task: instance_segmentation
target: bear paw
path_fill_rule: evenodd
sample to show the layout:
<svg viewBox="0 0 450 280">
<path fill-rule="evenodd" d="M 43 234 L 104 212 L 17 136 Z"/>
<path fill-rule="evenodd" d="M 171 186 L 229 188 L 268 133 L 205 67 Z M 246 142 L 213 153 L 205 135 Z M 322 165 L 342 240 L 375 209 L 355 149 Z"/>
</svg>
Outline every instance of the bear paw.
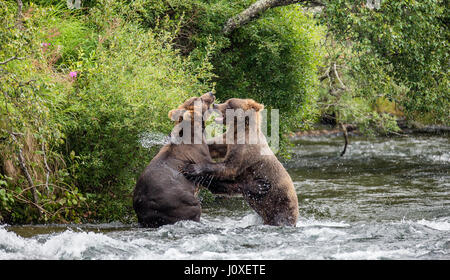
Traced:
<svg viewBox="0 0 450 280">
<path fill-rule="evenodd" d="M 260 200 L 267 195 L 271 188 L 271 184 L 270 183 L 267 179 L 263 178 L 256 178 L 252 183 L 246 184 L 244 189 L 243 190 L 244 194 L 249 198 L 256 201 Z"/>
<path fill-rule="evenodd" d="M 183 175 L 188 176 L 198 176 L 202 175 L 202 166 L 199 164 L 188 164 L 183 167 L 181 167 L 180 171 Z"/>
</svg>

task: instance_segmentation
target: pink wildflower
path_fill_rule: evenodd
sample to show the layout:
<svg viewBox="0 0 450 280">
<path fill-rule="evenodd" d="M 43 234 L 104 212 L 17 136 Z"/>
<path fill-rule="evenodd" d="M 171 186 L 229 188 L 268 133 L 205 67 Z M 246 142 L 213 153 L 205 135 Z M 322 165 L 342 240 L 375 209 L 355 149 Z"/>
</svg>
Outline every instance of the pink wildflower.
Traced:
<svg viewBox="0 0 450 280">
<path fill-rule="evenodd" d="M 69 75 L 72 79 L 77 77 L 77 72 L 75 71 L 71 71 L 69 74 Z"/>
</svg>

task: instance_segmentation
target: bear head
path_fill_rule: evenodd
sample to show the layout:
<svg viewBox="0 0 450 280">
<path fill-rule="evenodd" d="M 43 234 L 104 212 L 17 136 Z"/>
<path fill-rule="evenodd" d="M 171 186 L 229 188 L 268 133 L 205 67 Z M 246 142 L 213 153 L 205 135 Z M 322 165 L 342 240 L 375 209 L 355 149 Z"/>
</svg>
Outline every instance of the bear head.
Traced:
<svg viewBox="0 0 450 280">
<path fill-rule="evenodd" d="M 222 117 L 216 118 L 216 122 L 222 124 L 226 123 L 227 111 L 233 114 L 237 111 L 237 114 L 231 116 L 239 116 L 239 112 L 243 112 L 247 116 L 252 113 L 256 114 L 258 117 L 260 111 L 264 109 L 264 105 L 257 102 L 252 99 L 231 98 L 223 103 L 219 104 L 214 104 L 212 109 L 219 111 Z"/>
<path fill-rule="evenodd" d="M 194 115 L 197 115 L 196 118 L 198 117 L 202 118 L 203 114 L 208 110 L 215 100 L 215 96 L 212 92 L 208 92 L 199 97 L 192 97 L 187 100 L 177 108 L 169 111 L 168 116 L 171 120 L 175 121 L 176 124 L 180 123 L 184 120 L 189 120 L 194 121 Z"/>
</svg>

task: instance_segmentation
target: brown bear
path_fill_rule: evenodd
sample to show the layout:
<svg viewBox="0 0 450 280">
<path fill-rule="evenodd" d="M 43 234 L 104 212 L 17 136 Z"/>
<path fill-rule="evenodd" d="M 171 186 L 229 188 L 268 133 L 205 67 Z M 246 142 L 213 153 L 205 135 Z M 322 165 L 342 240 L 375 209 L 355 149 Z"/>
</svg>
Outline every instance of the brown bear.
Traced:
<svg viewBox="0 0 450 280">
<path fill-rule="evenodd" d="M 220 111 L 224 117 L 222 121 L 226 119 L 226 112 L 228 108 L 234 110 L 241 109 L 245 116 L 245 133 L 239 134 L 239 114 L 234 116 L 234 127 L 227 130 L 223 137 L 227 145 L 227 152 L 223 162 L 216 163 L 204 162 L 186 165 L 182 170 L 183 174 L 191 180 L 199 177 L 212 175 L 218 180 L 236 182 L 230 186 L 239 188 L 244 198 L 255 211 L 263 218 L 264 224 L 271 225 L 284 225 L 295 226 L 299 215 L 298 200 L 291 177 L 270 149 L 264 135 L 261 131 L 260 111 L 265 107 L 251 99 L 244 99 L 232 98 L 221 104 L 214 105 L 214 109 Z"/>
<path fill-rule="evenodd" d="M 135 187 L 133 195 L 133 207 L 137 215 L 139 224 L 145 227 L 158 227 L 165 224 L 172 224 L 181 220 L 190 220 L 199 221 L 201 213 L 200 203 L 197 197 L 198 186 L 198 182 L 192 182 L 186 179 L 178 170 L 179 165 L 183 166 L 188 163 L 212 163 L 205 137 L 203 134 L 205 125 L 202 114 L 205 113 L 213 102 L 215 98 L 211 92 L 198 97 L 192 97 L 181 105 L 177 109 L 169 111 L 169 118 L 175 121 L 176 126 L 190 125 L 191 141 L 187 143 L 173 139 L 183 135 L 187 131 L 174 129 L 171 142 L 162 147 L 158 154 L 152 159 L 139 178 Z M 200 131 L 200 140 L 198 144 L 194 142 L 195 135 L 196 131 Z M 201 111 L 198 112 L 194 110 L 195 102 L 201 105 Z"/>
</svg>

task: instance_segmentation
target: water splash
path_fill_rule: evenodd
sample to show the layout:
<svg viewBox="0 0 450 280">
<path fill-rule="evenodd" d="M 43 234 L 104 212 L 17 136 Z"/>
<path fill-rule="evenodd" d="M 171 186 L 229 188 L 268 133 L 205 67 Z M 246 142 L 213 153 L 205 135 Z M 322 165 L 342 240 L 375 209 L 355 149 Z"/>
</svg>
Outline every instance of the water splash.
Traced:
<svg viewBox="0 0 450 280">
<path fill-rule="evenodd" d="M 450 241 L 448 237 L 449 224 L 447 219 L 410 221 L 402 220 L 396 222 L 366 223 L 337 222 L 324 220 L 304 219 L 299 222 L 296 228 L 266 226 L 259 223 L 252 213 L 243 216 L 244 224 L 239 217 L 219 219 L 207 216 L 199 223 L 188 221 L 165 226 L 157 229 L 129 228 L 121 228 L 114 231 L 94 232 L 81 228 L 77 230 L 68 229 L 57 233 L 40 234 L 27 238 L 21 237 L 4 226 L 0 227 L 0 259 L 405 259 L 450 258 Z"/>
<path fill-rule="evenodd" d="M 417 220 L 417 224 L 423 225 L 427 227 L 441 231 L 450 231 L 450 220 L 446 219 L 444 219 L 429 221 L 423 219 L 418 221 Z M 449 239 L 450 242 L 450 236 L 448 239 Z"/>
<path fill-rule="evenodd" d="M 170 136 L 157 132 L 145 132 L 140 135 L 139 140 L 140 138 L 140 143 L 143 147 L 148 149 L 154 146 L 159 146 L 167 144 L 170 140 Z"/>
</svg>

